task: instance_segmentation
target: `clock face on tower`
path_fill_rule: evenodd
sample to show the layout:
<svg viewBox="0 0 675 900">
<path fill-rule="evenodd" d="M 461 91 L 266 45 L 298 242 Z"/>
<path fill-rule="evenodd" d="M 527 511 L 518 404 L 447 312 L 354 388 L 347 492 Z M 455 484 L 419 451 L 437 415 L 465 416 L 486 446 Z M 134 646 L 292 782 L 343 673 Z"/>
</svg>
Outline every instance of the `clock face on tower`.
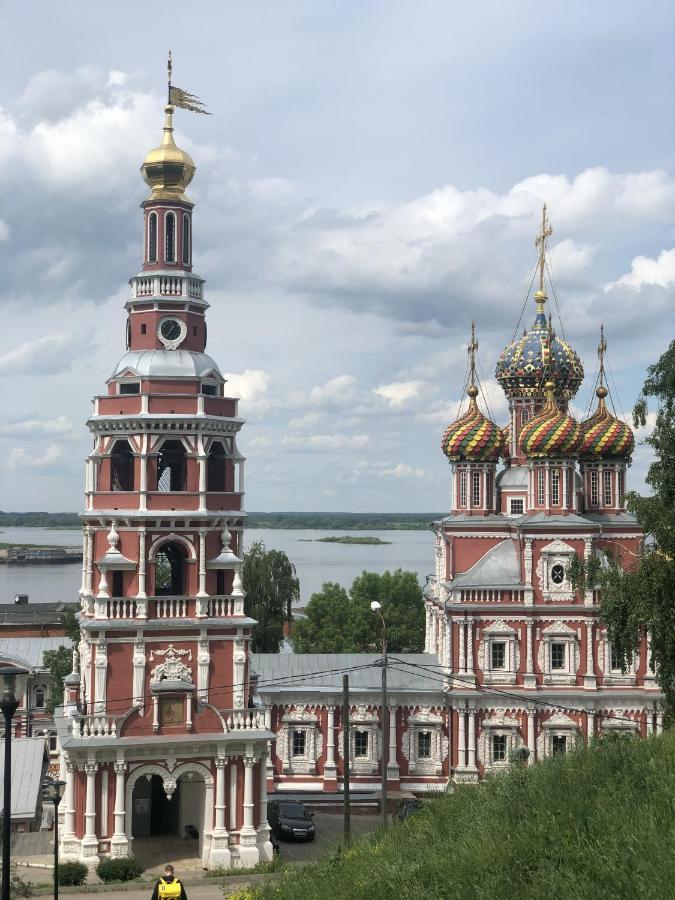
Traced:
<svg viewBox="0 0 675 900">
<path fill-rule="evenodd" d="M 158 337 L 161 343 L 168 349 L 176 349 L 183 341 L 187 333 L 187 326 L 182 320 L 170 317 L 160 319 L 157 331 Z"/>
</svg>

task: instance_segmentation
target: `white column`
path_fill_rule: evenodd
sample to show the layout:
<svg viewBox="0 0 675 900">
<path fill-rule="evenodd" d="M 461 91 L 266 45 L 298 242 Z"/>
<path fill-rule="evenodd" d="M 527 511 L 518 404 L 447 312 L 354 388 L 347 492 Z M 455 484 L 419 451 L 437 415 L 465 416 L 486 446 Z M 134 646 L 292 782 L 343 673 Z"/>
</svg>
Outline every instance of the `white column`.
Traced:
<svg viewBox="0 0 675 900">
<path fill-rule="evenodd" d="M 430 610 L 429 603 L 425 601 L 425 634 L 424 653 L 430 653 L 429 644 L 430 622 Z"/>
<path fill-rule="evenodd" d="M 139 530 L 138 570 L 138 590 L 137 599 L 144 601 L 147 599 L 146 586 L 146 532 L 144 527 Z M 139 618 L 142 618 L 141 609 L 147 617 L 147 612 L 146 603 L 138 604 L 137 612 Z"/>
<path fill-rule="evenodd" d="M 128 843 L 125 831 L 125 774 L 127 766 L 125 762 L 118 760 L 113 767 L 116 777 L 115 786 L 114 831 L 111 843 L 111 855 L 114 857 L 122 857 L 128 855 Z"/>
<path fill-rule="evenodd" d="M 199 583 L 197 595 L 197 598 L 204 598 L 208 597 L 206 590 L 206 532 L 200 529 L 199 536 L 199 558 L 198 563 L 199 567 L 198 574 Z M 202 611 L 198 609 L 198 612 Z"/>
<path fill-rule="evenodd" d="M 96 834 L 96 788 L 95 781 L 98 768 L 98 764 L 93 762 L 87 762 L 84 767 L 86 778 L 85 821 L 85 834 L 82 843 L 82 857 L 86 859 L 98 858 L 98 840 Z"/>
<path fill-rule="evenodd" d="M 324 778 L 328 777 L 332 779 L 336 777 L 335 748 L 335 707 L 331 705 L 327 706 L 327 722 L 326 745 L 326 761 L 324 767 Z"/>
<path fill-rule="evenodd" d="M 460 619 L 459 623 L 459 673 L 465 675 L 467 671 L 466 664 L 465 635 L 465 621 Z"/>
<path fill-rule="evenodd" d="M 533 642 L 533 621 L 529 618 L 526 622 L 526 670 L 524 678 L 524 686 L 527 688 L 536 688 L 536 677 L 534 671 Z"/>
<path fill-rule="evenodd" d="M 267 819 L 267 799 L 266 754 L 261 754 L 259 761 L 259 803 L 258 826 L 258 848 L 260 861 L 270 862 L 273 858 L 273 847 L 269 839 L 270 831 Z"/>
<path fill-rule="evenodd" d="M 593 709 L 587 709 L 587 743 L 591 744 L 590 743 L 595 734 L 595 723 L 596 711 Z"/>
<path fill-rule="evenodd" d="M 257 834 L 254 825 L 253 778 L 253 769 L 256 761 L 253 756 L 247 755 L 243 757 L 244 769 L 243 823 L 240 833 L 240 840 L 239 851 L 241 863 L 245 868 L 255 864 L 259 859 L 259 852 L 257 846 Z"/>
<path fill-rule="evenodd" d="M 147 510 L 147 451 L 149 439 L 148 435 L 141 435 L 140 465 L 140 477 L 139 482 L 140 504 L 140 510 Z M 147 394 L 143 394 L 142 400 L 147 406 Z"/>
<path fill-rule="evenodd" d="M 474 662 L 473 639 L 473 619 L 468 617 L 467 622 L 467 670 L 472 676 L 474 673 Z"/>
<path fill-rule="evenodd" d="M 109 774 L 107 766 L 103 768 L 101 775 L 101 813 L 100 817 L 101 829 L 101 838 L 107 837 L 109 833 L 108 817 L 109 803 Z"/>
<path fill-rule="evenodd" d="M 198 466 L 199 488 L 199 504 L 200 510 L 204 511 L 206 508 L 206 492 L 207 486 L 206 482 L 207 468 L 207 458 L 204 451 L 203 443 L 203 439 L 200 438 L 198 444 Z"/>
<path fill-rule="evenodd" d="M 594 670 L 593 635 L 593 620 L 587 619 L 585 623 L 586 633 L 586 662 L 584 678 L 584 688 L 589 689 L 595 689 L 596 681 Z"/>
<path fill-rule="evenodd" d="M 655 717 L 656 721 L 656 734 L 659 735 L 663 732 L 663 719 L 664 715 L 663 712 L 657 712 Z"/>
<path fill-rule="evenodd" d="M 74 837 L 75 831 L 75 774 L 77 771 L 77 767 L 75 763 L 68 761 L 66 763 L 66 782 L 64 799 L 65 803 L 64 830 L 63 838 L 64 842 L 68 837 Z"/>
<path fill-rule="evenodd" d="M 95 644 L 96 649 L 95 664 L 95 685 L 94 712 L 106 712 L 106 699 L 107 667 L 108 663 L 107 656 L 107 645 L 103 640 Z"/>
<path fill-rule="evenodd" d="M 237 784 L 238 766 L 237 761 L 233 759 L 230 764 L 230 806 L 229 825 L 230 831 L 237 830 Z"/>
<path fill-rule="evenodd" d="M 465 750 L 466 746 L 465 721 L 466 717 L 464 707 L 458 707 L 458 762 L 457 769 L 466 769 L 466 754 Z"/>
<path fill-rule="evenodd" d="M 387 769 L 391 772 L 391 777 L 398 779 L 397 749 L 397 735 L 396 731 L 397 725 L 396 718 L 397 710 L 397 706 L 389 706 L 389 744 Z"/>
<path fill-rule="evenodd" d="M 216 758 L 214 762 L 216 769 L 216 789 L 215 812 L 215 827 L 216 831 L 221 831 L 225 830 L 225 771 L 227 763 L 227 758 Z"/>
<path fill-rule="evenodd" d="M 476 768 L 476 709 L 469 709 L 468 714 L 468 766 L 471 770 Z"/>
<path fill-rule="evenodd" d="M 536 759 L 536 749 L 535 726 L 535 711 L 532 709 L 527 709 L 527 743 L 530 754 L 528 758 L 528 764 L 534 763 Z"/>
</svg>

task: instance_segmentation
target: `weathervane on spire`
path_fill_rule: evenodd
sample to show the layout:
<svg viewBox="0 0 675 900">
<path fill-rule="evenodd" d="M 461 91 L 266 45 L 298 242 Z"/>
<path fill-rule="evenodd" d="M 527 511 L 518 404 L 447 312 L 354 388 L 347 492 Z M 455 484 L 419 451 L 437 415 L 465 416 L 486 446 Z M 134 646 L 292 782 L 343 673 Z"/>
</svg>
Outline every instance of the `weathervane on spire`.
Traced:
<svg viewBox="0 0 675 900">
<path fill-rule="evenodd" d="M 604 322 L 601 326 L 600 342 L 597 349 L 599 360 L 599 380 L 600 386 L 604 386 L 604 360 L 607 347 L 607 343 L 604 334 Z"/>
<path fill-rule="evenodd" d="M 535 244 L 540 250 L 538 266 L 539 266 L 539 288 L 538 293 L 543 300 L 545 298 L 544 279 L 545 261 L 546 243 L 548 238 L 552 235 L 553 231 L 552 227 L 547 221 L 547 206 L 544 202 L 542 213 L 542 220 L 541 231 L 535 240 Z"/>
<path fill-rule="evenodd" d="M 212 115 L 205 108 L 204 104 L 197 96 L 177 87 L 172 84 L 172 53 L 169 49 L 167 63 L 168 87 L 168 104 L 177 107 L 201 114 Z"/>
<path fill-rule="evenodd" d="M 468 346 L 468 350 L 470 365 L 470 385 L 475 385 L 476 358 L 476 354 L 479 346 L 475 336 L 475 321 L 472 321 L 471 330 L 471 340 Z"/>
</svg>

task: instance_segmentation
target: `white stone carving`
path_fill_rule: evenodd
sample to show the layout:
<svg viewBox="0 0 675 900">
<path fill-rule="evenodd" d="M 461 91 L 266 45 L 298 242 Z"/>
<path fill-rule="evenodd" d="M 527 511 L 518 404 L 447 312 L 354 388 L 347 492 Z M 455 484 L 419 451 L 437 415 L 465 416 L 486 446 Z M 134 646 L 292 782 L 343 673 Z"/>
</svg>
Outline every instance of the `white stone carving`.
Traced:
<svg viewBox="0 0 675 900">
<path fill-rule="evenodd" d="M 172 643 L 164 650 L 153 650 L 150 654 L 150 662 L 154 662 L 156 657 L 164 658 L 163 662 L 156 666 L 151 673 L 151 683 L 155 684 L 163 680 L 188 682 L 192 684 L 192 676 L 191 669 L 182 661 L 181 657 L 186 657 L 188 661 L 192 661 L 192 650 L 174 648 Z"/>
<path fill-rule="evenodd" d="M 500 683 L 511 684 L 515 683 L 516 675 L 520 665 L 520 644 L 517 631 L 505 621 L 498 620 L 487 627 L 483 628 L 477 656 L 478 666 L 484 674 L 485 683 Z M 502 642 L 506 643 L 505 664 L 503 668 L 491 669 L 491 646 L 492 642 Z"/>
<path fill-rule="evenodd" d="M 353 707 L 350 716 L 350 771 L 359 774 L 374 774 L 378 768 L 378 762 L 381 757 L 382 739 L 379 721 L 379 711 L 375 709 L 370 709 L 364 704 Z M 367 754 L 363 756 L 355 756 L 355 734 L 358 731 L 366 732 L 368 736 Z M 338 752 L 344 759 L 344 730 L 340 729 L 338 737 Z"/>
<path fill-rule="evenodd" d="M 543 547 L 536 567 L 536 578 L 544 600 L 550 602 L 556 602 L 570 601 L 574 599 L 575 593 L 568 577 L 567 572 L 571 558 L 575 551 L 573 547 L 558 538 Z M 556 564 L 563 567 L 564 577 L 561 583 L 557 584 L 551 579 L 551 571 Z"/>
<path fill-rule="evenodd" d="M 513 755 L 524 743 L 520 730 L 520 721 L 515 715 L 507 715 L 505 708 L 497 708 L 491 716 L 482 720 L 477 750 L 478 759 L 483 765 L 486 771 L 498 771 L 506 768 L 511 764 Z M 504 736 L 506 740 L 506 752 L 503 760 L 493 758 L 493 736 Z"/>
<path fill-rule="evenodd" d="M 318 714 L 311 711 L 304 706 L 297 706 L 292 708 L 281 717 L 282 724 L 277 734 L 276 747 L 276 754 L 282 762 L 283 772 L 289 774 L 316 774 L 316 763 L 323 751 L 323 737 L 320 727 Z M 302 732 L 304 736 L 304 752 L 300 754 L 293 754 L 293 740 L 294 732 Z"/>
<path fill-rule="evenodd" d="M 433 711 L 431 707 L 425 705 L 407 718 L 407 728 L 402 737 L 402 754 L 409 763 L 409 773 L 421 775 L 441 775 L 443 759 L 447 758 L 448 746 L 447 738 L 443 734 L 443 719 L 441 715 Z M 430 756 L 425 757 L 419 756 L 419 733 L 430 732 Z"/>
<path fill-rule="evenodd" d="M 557 711 L 541 722 L 541 730 L 537 742 L 537 759 L 552 755 L 553 749 L 553 736 L 566 737 L 566 752 L 572 750 L 580 738 L 578 723 L 561 711 Z"/>
<path fill-rule="evenodd" d="M 560 620 L 557 620 L 542 631 L 542 639 L 539 644 L 538 655 L 538 665 L 544 676 L 544 683 L 551 684 L 574 684 L 580 667 L 580 655 L 579 640 L 577 631 Z M 565 655 L 565 667 L 561 669 L 551 669 L 551 643 L 564 643 L 566 648 Z"/>
</svg>

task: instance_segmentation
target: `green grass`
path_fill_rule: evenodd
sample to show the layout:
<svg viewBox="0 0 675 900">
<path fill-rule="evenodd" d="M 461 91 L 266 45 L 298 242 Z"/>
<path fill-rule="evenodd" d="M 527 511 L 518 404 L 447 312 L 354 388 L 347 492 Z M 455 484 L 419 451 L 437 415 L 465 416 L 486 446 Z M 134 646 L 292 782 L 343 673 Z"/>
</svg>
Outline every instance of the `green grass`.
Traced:
<svg viewBox="0 0 675 900">
<path fill-rule="evenodd" d="M 437 898 L 472 900 L 597 898 L 612 900 L 675 897 L 675 732 L 660 737 L 643 741 L 621 738 L 606 739 L 593 747 L 501 775 L 477 787 L 466 786 L 430 801 L 405 823 L 396 823 L 354 843 L 350 850 L 339 849 L 323 860 L 283 874 L 272 883 L 249 889 L 248 898 L 288 898 L 294 900 L 359 900 Z"/>
</svg>

